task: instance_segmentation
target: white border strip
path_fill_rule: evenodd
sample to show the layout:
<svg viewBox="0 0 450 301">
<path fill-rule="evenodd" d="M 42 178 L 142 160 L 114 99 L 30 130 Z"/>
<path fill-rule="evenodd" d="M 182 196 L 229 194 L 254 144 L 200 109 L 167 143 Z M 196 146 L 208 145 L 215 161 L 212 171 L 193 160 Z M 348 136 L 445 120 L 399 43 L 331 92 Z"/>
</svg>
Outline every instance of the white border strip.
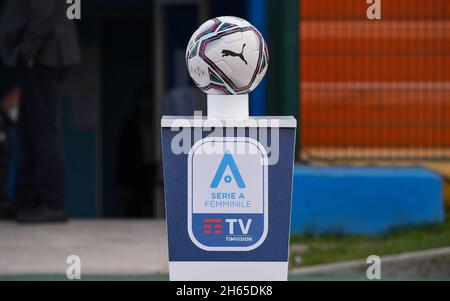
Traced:
<svg viewBox="0 0 450 301">
<path fill-rule="evenodd" d="M 238 262 L 216 261 L 201 262 L 197 261 L 173 261 L 169 263 L 169 267 L 170 281 L 287 281 L 288 273 L 288 262 Z"/>
<path fill-rule="evenodd" d="M 228 127 L 262 128 L 296 128 L 297 124 L 297 120 L 293 116 L 281 117 L 274 117 L 270 116 L 258 117 L 251 117 L 247 119 L 233 119 L 225 120 L 201 118 L 195 118 L 192 116 L 163 116 L 161 123 L 161 127 L 166 128 L 174 128 L 176 129 L 186 127 L 204 128 L 221 127 L 225 128 Z"/>
</svg>

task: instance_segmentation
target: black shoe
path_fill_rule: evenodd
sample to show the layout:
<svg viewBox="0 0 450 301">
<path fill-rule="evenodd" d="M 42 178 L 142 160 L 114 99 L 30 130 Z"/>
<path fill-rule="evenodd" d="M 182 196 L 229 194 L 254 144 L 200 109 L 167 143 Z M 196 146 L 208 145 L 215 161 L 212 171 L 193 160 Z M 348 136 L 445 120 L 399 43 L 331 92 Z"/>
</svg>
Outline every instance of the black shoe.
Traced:
<svg viewBox="0 0 450 301">
<path fill-rule="evenodd" d="M 17 215 L 16 221 L 19 223 L 54 223 L 67 222 L 68 218 L 67 214 L 65 210 L 43 209 L 38 209 L 34 210 L 30 210 L 21 212 Z"/>
</svg>

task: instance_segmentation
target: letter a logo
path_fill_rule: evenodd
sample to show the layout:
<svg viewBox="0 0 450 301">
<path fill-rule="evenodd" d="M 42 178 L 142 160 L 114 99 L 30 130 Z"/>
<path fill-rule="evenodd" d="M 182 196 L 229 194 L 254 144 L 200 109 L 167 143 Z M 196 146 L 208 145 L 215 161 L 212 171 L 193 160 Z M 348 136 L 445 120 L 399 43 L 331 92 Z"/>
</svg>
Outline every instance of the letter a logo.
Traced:
<svg viewBox="0 0 450 301">
<path fill-rule="evenodd" d="M 210 188 L 217 188 L 222 178 L 224 178 L 225 183 L 229 183 L 231 182 L 233 178 L 229 175 L 224 176 L 227 166 L 230 170 L 239 188 L 244 188 L 246 187 L 238 168 L 231 154 L 227 152 L 224 155 L 222 160 L 219 166 L 211 183 Z"/>
</svg>

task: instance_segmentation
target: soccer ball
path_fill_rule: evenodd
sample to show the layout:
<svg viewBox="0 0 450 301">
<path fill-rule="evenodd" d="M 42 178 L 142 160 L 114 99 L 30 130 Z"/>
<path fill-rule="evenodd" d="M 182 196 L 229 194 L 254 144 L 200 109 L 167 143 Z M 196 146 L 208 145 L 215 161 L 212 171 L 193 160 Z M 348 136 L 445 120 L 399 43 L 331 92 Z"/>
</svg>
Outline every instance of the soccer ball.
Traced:
<svg viewBox="0 0 450 301">
<path fill-rule="evenodd" d="M 220 95 L 226 95 L 247 94 L 256 88 L 263 78 L 267 70 L 269 61 L 269 55 L 266 43 L 258 30 L 247 21 L 236 17 L 226 16 L 211 19 L 202 24 L 199 28 L 193 35 L 189 42 L 186 52 L 186 61 L 188 70 L 191 77 L 197 86 L 205 92 L 209 94 Z"/>
</svg>

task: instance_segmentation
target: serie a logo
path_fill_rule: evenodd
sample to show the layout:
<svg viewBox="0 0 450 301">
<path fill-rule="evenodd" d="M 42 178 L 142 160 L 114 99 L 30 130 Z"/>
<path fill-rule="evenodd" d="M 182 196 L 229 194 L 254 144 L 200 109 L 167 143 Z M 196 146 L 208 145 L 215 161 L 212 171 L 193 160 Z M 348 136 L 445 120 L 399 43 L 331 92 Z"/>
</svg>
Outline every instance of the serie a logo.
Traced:
<svg viewBox="0 0 450 301">
<path fill-rule="evenodd" d="M 253 139 L 244 137 L 234 138 L 219 137 L 202 139 L 193 146 L 188 156 L 188 231 L 191 241 L 199 248 L 208 251 L 247 251 L 254 250 L 264 242 L 268 232 L 268 162 L 266 150 L 259 142 Z M 205 152 L 204 149 L 215 149 L 213 153 Z M 238 149 L 246 151 L 241 153 Z"/>
</svg>

